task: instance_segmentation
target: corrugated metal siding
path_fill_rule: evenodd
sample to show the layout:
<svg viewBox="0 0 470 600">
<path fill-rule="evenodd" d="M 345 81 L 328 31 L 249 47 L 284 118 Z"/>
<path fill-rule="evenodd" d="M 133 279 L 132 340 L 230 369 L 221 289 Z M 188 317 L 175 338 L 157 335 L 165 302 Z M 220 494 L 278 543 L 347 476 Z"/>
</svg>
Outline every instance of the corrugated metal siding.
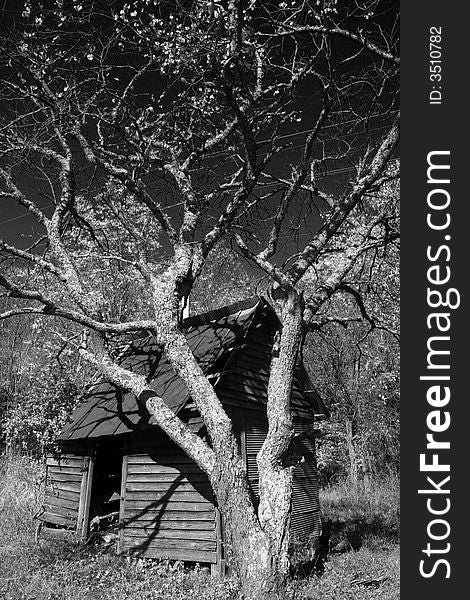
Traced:
<svg viewBox="0 0 470 600">
<path fill-rule="evenodd" d="M 293 487 L 293 506 L 291 520 L 291 534 L 300 537 L 307 535 L 320 535 L 322 529 L 319 496 L 319 484 L 315 452 L 315 445 L 313 440 L 308 439 L 304 439 L 298 443 L 298 450 L 303 456 L 303 461 L 298 464 L 294 472 Z M 296 423 L 293 428 L 297 433 L 302 432 L 306 424 Z"/>
<path fill-rule="evenodd" d="M 140 555 L 201 562 L 217 563 L 216 544 L 215 515 L 213 496 L 207 476 L 198 468 L 196 464 L 174 445 L 156 446 L 149 451 L 148 443 L 144 440 L 129 444 L 125 461 L 126 467 L 123 504 L 121 510 L 120 550 L 133 552 Z"/>
<path fill-rule="evenodd" d="M 255 411 L 251 410 L 238 414 L 236 418 L 243 420 L 245 429 L 244 434 L 246 464 L 249 487 L 256 504 L 258 504 L 259 494 L 259 478 L 256 457 L 266 437 L 267 429 L 267 425 L 266 416 L 260 411 Z"/>
<path fill-rule="evenodd" d="M 45 496 L 41 513 L 38 517 L 41 521 L 63 527 L 67 529 L 77 530 L 83 496 L 85 491 L 89 460 L 88 456 L 81 456 L 70 452 L 63 453 L 59 456 L 48 456 L 46 463 L 46 485 Z"/>
<path fill-rule="evenodd" d="M 321 534 L 321 520 L 319 500 L 319 491 L 314 442 L 307 440 L 298 442 L 298 451 L 303 455 L 304 460 L 298 464 L 294 472 L 291 523 L 291 534 L 295 536 L 316 535 Z M 264 416 L 254 411 L 244 411 L 243 418 L 246 423 L 245 441 L 247 472 L 250 488 L 255 497 L 259 497 L 259 480 L 256 457 L 264 441 L 267 431 L 267 424 Z M 295 422 L 294 429 L 297 434 L 304 429 L 308 423 L 304 422 Z"/>
</svg>

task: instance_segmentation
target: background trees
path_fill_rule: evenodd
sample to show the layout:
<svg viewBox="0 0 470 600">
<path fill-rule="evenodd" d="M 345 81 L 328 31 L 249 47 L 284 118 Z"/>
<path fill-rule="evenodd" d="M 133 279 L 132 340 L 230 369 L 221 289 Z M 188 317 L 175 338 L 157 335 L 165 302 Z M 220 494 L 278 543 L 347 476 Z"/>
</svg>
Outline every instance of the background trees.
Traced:
<svg viewBox="0 0 470 600">
<path fill-rule="evenodd" d="M 375 330 L 379 323 L 363 299 L 375 289 L 366 282 L 397 238 L 396 197 L 382 191 L 398 174 L 394 158 L 398 142 L 396 6 L 393 2 L 247 2 L 240 0 L 179 2 L 90 2 L 49 0 L 9 15 L 2 37 L 1 201 L 18 203 L 36 222 L 37 238 L 27 247 L 12 234 L 0 242 L 3 259 L 0 286 L 21 304 L 4 309 L 2 319 L 31 315 L 58 317 L 74 324 L 69 340 L 93 370 L 145 400 L 158 425 L 207 472 L 232 539 L 233 563 L 242 579 L 246 598 L 272 597 L 281 593 L 288 573 L 288 534 L 292 471 L 286 460 L 293 434 L 289 405 L 293 369 L 307 332 L 361 318 Z M 248 494 L 245 468 L 226 412 L 191 354 L 180 328 L 182 299 L 187 298 L 196 282 L 202 286 L 205 265 L 230 244 L 252 265 L 250 273 L 265 273 L 264 288 L 282 323 L 272 360 L 268 396 L 269 434 L 258 456 L 261 501 L 256 511 Z M 187 386 L 205 422 L 211 445 L 192 434 L 153 392 L 144 378 L 125 370 L 113 360 L 113 345 L 125 335 L 145 330 L 155 333 L 170 363 Z"/>
<path fill-rule="evenodd" d="M 381 474 L 399 469 L 399 248 L 396 239 L 384 247 L 365 254 L 343 282 L 338 292 L 322 310 L 326 316 L 305 341 L 304 356 L 313 368 L 318 385 L 332 412 L 332 419 L 323 426 L 329 434 L 320 444 L 319 455 L 320 466 L 326 482 L 346 474 L 356 486 L 358 481 L 373 474 Z M 399 202 L 399 188 L 394 184 L 383 188 L 376 202 Z M 394 215 L 394 227 L 398 226 L 398 209 Z M 341 318 L 330 319 L 332 310 Z"/>
</svg>

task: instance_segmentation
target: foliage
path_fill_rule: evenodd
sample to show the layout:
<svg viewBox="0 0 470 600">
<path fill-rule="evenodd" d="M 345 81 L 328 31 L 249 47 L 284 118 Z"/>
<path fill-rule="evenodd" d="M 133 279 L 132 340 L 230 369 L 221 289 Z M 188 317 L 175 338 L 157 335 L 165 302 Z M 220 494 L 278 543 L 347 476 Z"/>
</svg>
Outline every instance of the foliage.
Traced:
<svg viewBox="0 0 470 600">
<path fill-rule="evenodd" d="M 334 296 L 317 315 L 317 322 L 305 344 L 304 354 L 319 390 L 331 410 L 332 419 L 322 427 L 328 435 L 319 441 L 319 466 L 325 482 L 357 471 L 366 477 L 372 472 L 381 474 L 399 470 L 399 248 L 396 241 L 383 248 L 376 248 L 364 254 L 342 283 L 340 293 Z M 388 216 L 390 227 L 398 227 L 398 204 L 399 192 L 396 184 L 389 184 L 380 192 L 362 216 L 366 218 L 386 204 L 393 206 Z M 336 258 L 333 254 L 330 260 L 333 270 Z"/>
<path fill-rule="evenodd" d="M 399 384 L 398 345 L 382 332 L 372 334 L 358 347 L 357 342 L 363 334 L 363 327 L 349 326 L 346 333 L 341 327 L 325 332 L 305 349 L 306 356 L 311 356 L 318 374 L 316 382 L 332 413 L 332 418 L 321 426 L 327 435 L 319 441 L 318 448 L 319 469 L 326 481 L 351 473 L 352 466 L 359 470 L 362 475 L 368 476 L 371 472 L 379 474 L 399 470 Z M 347 445 L 348 423 L 350 424 L 356 464 L 352 465 Z"/>
<path fill-rule="evenodd" d="M 395 547 L 391 550 L 370 550 L 364 549 L 357 552 L 337 556 L 326 565 L 324 574 L 321 578 L 309 581 L 300 586 L 298 600 L 312 600 L 319 597 L 325 600 L 399 600 L 400 596 L 399 563 L 399 549 Z"/>
<path fill-rule="evenodd" d="M 30 380 L 25 382 L 25 387 L 18 392 L 10 401 L 11 405 L 2 427 L 5 443 L 10 452 L 16 453 L 20 452 L 41 457 L 46 452 L 54 449 L 56 438 L 69 418 L 72 411 L 80 400 L 83 390 L 78 387 L 76 381 L 72 381 L 63 371 L 53 365 L 45 367 L 45 371 L 32 373 Z"/>
<path fill-rule="evenodd" d="M 75 406 L 87 384 L 93 378 L 93 373 L 65 341 L 77 333 L 73 325 L 60 321 L 40 320 L 27 317 L 23 319 L 15 318 L 0 322 L 0 412 L 2 419 L 0 425 L 0 443 L 7 446 L 10 452 L 25 452 L 30 455 L 41 456 L 44 451 L 49 448 Z M 9 300 L 2 303 L 5 309 L 21 305 L 21 301 Z"/>
<path fill-rule="evenodd" d="M 400 483 L 398 475 L 392 473 L 381 476 L 372 476 L 367 483 L 353 488 L 346 477 L 334 484 L 321 490 L 322 514 L 323 522 L 331 524 L 331 549 L 337 544 L 346 533 L 353 531 L 359 538 L 359 547 L 366 546 L 370 551 L 391 543 L 398 543 L 400 526 Z"/>
</svg>

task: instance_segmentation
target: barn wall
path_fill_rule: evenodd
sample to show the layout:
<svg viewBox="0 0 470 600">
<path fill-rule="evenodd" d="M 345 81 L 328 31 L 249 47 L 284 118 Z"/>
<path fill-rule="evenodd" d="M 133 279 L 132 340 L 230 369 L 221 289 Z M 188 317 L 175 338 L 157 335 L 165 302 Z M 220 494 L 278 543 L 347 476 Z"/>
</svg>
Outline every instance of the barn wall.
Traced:
<svg viewBox="0 0 470 600">
<path fill-rule="evenodd" d="M 310 440 L 304 440 L 298 444 L 298 450 L 305 459 L 298 464 L 294 472 L 291 524 L 291 534 L 296 536 L 317 535 L 321 534 L 321 520 L 319 500 L 319 491 L 314 442 Z M 236 429 L 242 431 L 240 435 L 246 460 L 249 485 L 255 501 L 259 498 L 259 478 L 256 457 L 266 437 L 267 431 L 267 423 L 266 416 L 260 411 L 231 408 L 231 415 L 236 424 Z M 294 431 L 299 432 L 311 423 L 297 419 L 294 423 Z"/>
<path fill-rule="evenodd" d="M 76 531 L 81 533 L 86 510 L 87 495 L 89 491 L 90 458 L 87 447 L 78 447 L 65 450 L 58 455 L 48 455 L 46 461 L 46 483 L 45 494 L 42 511 L 37 518 L 45 523 Z"/>
<path fill-rule="evenodd" d="M 320 535 L 322 526 L 319 499 L 319 483 L 315 452 L 315 444 L 313 440 L 305 439 L 300 442 L 298 451 L 303 455 L 304 460 L 298 464 L 294 472 L 293 485 L 293 507 L 291 519 L 291 534 L 300 537 L 307 535 Z M 300 423 L 296 423 L 293 428 L 298 432 L 302 431 L 306 425 Z"/>
<path fill-rule="evenodd" d="M 216 523 L 213 497 L 207 477 L 188 456 L 173 444 L 149 446 L 149 442 L 144 440 L 129 443 L 124 459 L 120 527 L 119 551 L 123 552 L 128 551 L 149 557 L 158 557 L 191 561 L 217 563 Z"/>
<path fill-rule="evenodd" d="M 274 315 L 264 312 L 256 317 L 244 339 L 243 343 L 231 355 L 216 386 L 217 394 L 224 404 L 229 404 L 240 407 L 250 405 L 262 408 L 266 405 L 273 341 L 277 326 Z M 294 374 L 291 399 L 292 409 L 297 417 L 307 419 L 312 419 L 313 415 L 311 402 L 306 398 L 301 381 L 302 370 L 299 364 Z"/>
</svg>

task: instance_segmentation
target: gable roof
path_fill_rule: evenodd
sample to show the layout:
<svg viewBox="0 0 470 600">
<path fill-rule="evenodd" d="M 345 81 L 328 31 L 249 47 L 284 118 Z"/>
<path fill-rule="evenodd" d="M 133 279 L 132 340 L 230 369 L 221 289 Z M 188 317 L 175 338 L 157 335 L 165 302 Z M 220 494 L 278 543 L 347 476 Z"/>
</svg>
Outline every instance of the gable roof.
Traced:
<svg viewBox="0 0 470 600">
<path fill-rule="evenodd" d="M 276 319 L 274 312 L 263 298 L 254 297 L 220 309 L 186 319 L 182 325 L 190 348 L 205 374 L 213 373 L 216 380 L 214 384 L 222 401 L 230 404 L 230 398 L 223 392 L 232 388 L 238 399 L 263 404 L 266 399 L 265 381 L 269 375 L 268 362 L 270 354 L 269 337 L 263 341 L 263 347 L 268 353 L 264 358 L 264 371 L 252 375 L 249 368 L 243 367 L 244 349 L 253 346 L 253 329 L 264 329 L 263 320 L 267 316 Z M 143 404 L 139 403 L 133 394 L 121 390 L 112 384 L 102 381 L 91 388 L 85 399 L 72 413 L 71 420 L 63 429 L 58 439 L 63 441 L 123 434 L 153 425 L 154 421 Z M 121 365 L 137 373 L 146 375 L 152 388 L 177 415 L 191 403 L 188 391 L 183 381 L 175 373 L 152 335 L 132 342 L 126 347 L 119 360 Z M 329 416 L 327 409 L 314 389 L 303 366 L 299 364 L 294 385 L 294 394 L 303 395 L 313 414 Z M 239 390 L 239 384 L 245 378 L 247 382 L 251 378 L 259 380 Z M 252 388 L 256 390 L 250 397 L 249 392 Z"/>
</svg>

